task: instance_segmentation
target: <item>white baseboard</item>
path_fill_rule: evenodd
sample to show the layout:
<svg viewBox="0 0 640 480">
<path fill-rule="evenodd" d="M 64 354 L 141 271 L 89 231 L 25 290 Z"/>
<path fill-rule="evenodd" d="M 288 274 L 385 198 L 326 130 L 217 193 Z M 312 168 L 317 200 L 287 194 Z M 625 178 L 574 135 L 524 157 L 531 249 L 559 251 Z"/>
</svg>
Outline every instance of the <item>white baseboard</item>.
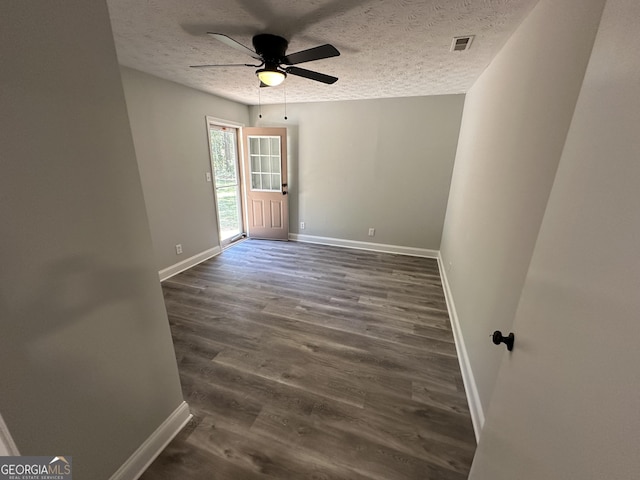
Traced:
<svg viewBox="0 0 640 480">
<path fill-rule="evenodd" d="M 422 257 L 431 258 L 438 258 L 438 250 L 434 250 L 411 247 L 375 243 L 369 242 L 357 241 L 318 236 L 290 233 L 289 240 L 307 243 L 312 243 L 358 249 L 380 252 Z"/>
<path fill-rule="evenodd" d="M 192 417 L 187 403 L 183 402 L 174 411 L 140 446 L 110 478 L 110 480 L 137 480 L 177 434 L 182 430 Z"/>
<path fill-rule="evenodd" d="M 476 439 L 477 443 L 485 420 L 484 413 L 469 359 L 456 310 L 454 301 L 440 252 L 438 252 L 438 262 L 446 301 L 453 332 L 456 349 L 470 410 L 471 417 Z"/>
<path fill-rule="evenodd" d="M 159 271 L 159 277 L 161 282 L 175 275 L 209 259 L 221 253 L 221 246 L 216 246 L 186 259 L 180 262 Z"/>
</svg>

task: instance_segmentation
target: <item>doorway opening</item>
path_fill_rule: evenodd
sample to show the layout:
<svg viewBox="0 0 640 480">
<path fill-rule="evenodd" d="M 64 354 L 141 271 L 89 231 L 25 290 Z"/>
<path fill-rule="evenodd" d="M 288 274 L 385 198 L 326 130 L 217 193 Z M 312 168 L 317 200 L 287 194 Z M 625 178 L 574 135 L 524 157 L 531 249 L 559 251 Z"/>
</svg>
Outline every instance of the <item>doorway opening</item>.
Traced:
<svg viewBox="0 0 640 480">
<path fill-rule="evenodd" d="M 287 241 L 289 233 L 288 199 L 287 160 L 287 147 L 286 128 L 266 127 L 243 128 L 244 163 L 247 216 L 248 234 L 250 238 L 255 238 Z"/>
<path fill-rule="evenodd" d="M 215 198 L 220 245 L 224 248 L 245 237 L 245 225 L 242 204 L 242 179 L 239 161 L 240 157 L 239 148 L 239 127 L 223 124 L 207 118 L 208 132 Z"/>
</svg>

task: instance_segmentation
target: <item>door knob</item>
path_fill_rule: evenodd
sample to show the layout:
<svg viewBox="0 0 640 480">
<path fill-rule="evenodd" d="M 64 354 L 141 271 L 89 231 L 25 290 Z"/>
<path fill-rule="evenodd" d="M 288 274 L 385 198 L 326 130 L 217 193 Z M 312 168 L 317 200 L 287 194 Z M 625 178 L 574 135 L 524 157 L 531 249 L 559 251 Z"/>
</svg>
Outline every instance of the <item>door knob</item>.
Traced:
<svg viewBox="0 0 640 480">
<path fill-rule="evenodd" d="M 509 333 L 509 335 L 505 337 L 498 329 L 491 336 L 492 340 L 495 345 L 499 345 L 500 343 L 504 343 L 507 347 L 508 351 L 512 351 L 514 345 L 515 337 L 513 333 Z"/>
</svg>

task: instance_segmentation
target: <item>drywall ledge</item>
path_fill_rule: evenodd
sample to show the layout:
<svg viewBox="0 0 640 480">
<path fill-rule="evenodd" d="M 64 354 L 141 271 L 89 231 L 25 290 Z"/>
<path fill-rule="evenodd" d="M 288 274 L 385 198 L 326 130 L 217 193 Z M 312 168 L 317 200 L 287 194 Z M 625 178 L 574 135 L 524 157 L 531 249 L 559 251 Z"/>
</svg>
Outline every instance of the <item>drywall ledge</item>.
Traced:
<svg viewBox="0 0 640 480">
<path fill-rule="evenodd" d="M 19 456 L 20 454 L 18 449 L 0 413 L 0 456 Z"/>
<path fill-rule="evenodd" d="M 440 252 L 438 252 L 437 259 L 445 297 L 453 333 L 457 354 L 469 407 L 476 440 L 478 442 L 485 419 L 484 413 L 465 344 L 456 310 L 454 301 Z"/>
<path fill-rule="evenodd" d="M 438 258 L 439 251 L 419 248 L 375 243 L 340 239 L 335 238 L 289 233 L 289 239 L 298 242 L 319 244 L 381 252 L 429 258 Z"/>
<path fill-rule="evenodd" d="M 182 402 L 176 409 L 140 446 L 115 473 L 111 476 L 110 480 L 134 480 L 138 479 L 169 443 L 184 427 L 192 419 L 187 402 Z"/>
<path fill-rule="evenodd" d="M 167 268 L 163 269 L 158 272 L 159 276 L 161 282 L 169 278 L 211 258 L 221 253 L 221 246 L 216 246 L 186 259 Z"/>
</svg>

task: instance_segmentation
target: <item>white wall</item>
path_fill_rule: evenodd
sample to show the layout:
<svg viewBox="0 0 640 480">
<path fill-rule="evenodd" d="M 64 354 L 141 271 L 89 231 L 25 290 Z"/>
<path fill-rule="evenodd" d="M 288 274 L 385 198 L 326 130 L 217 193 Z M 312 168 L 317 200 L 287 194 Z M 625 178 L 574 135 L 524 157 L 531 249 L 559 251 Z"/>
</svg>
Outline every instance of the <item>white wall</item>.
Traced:
<svg viewBox="0 0 640 480">
<path fill-rule="evenodd" d="M 157 269 L 161 270 L 202 252 L 219 246 L 219 241 L 212 183 L 206 182 L 205 173 L 211 170 L 205 119 L 207 115 L 243 124 L 248 124 L 248 107 L 131 69 L 122 66 L 122 79 L 144 193 L 153 243 Z M 177 256 L 175 250 L 175 244 L 182 244 L 184 254 Z"/>
<path fill-rule="evenodd" d="M 2 170 L 0 177 L 0 220 L 2 224 L 0 286 L 0 411 L 22 455 L 71 455 L 77 479 L 107 480 L 153 431 L 183 402 L 177 368 L 152 249 L 140 180 L 130 131 L 106 3 L 71 0 L 62 2 L 3 2 L 0 18 L 0 113 L 0 150 Z"/>
<path fill-rule="evenodd" d="M 542 0 L 525 20 L 467 94 L 444 229 L 441 251 L 482 407 L 489 404 L 503 351 L 490 342 L 489 335 L 495 330 L 510 331 L 524 280 L 591 50 L 604 0 L 575 0 L 564 2 Z"/>
<path fill-rule="evenodd" d="M 379 100 L 287 105 L 288 120 L 284 122 L 284 107 L 280 105 L 262 106 L 262 120 L 257 120 L 258 110 L 173 83 L 121 66 L 123 83 L 148 214 L 157 266 L 160 270 L 219 245 L 212 185 L 205 181 L 205 172 L 210 169 L 208 148 L 204 119 L 207 115 L 247 125 L 287 126 L 289 139 L 290 230 L 295 233 L 428 249 L 439 248 L 464 99 L 462 95 Z M 182 243 L 184 254 L 177 257 L 174 246 Z M 376 237 L 367 237 L 368 227 L 376 227 Z M 299 221 L 306 221 L 307 227 L 303 232 L 298 229 Z"/>
<path fill-rule="evenodd" d="M 297 104 L 287 105 L 288 121 L 284 121 L 284 105 L 262 106 L 263 119 L 258 119 L 258 108 L 251 108 L 251 123 L 260 126 L 275 125 L 288 127 L 290 138 L 291 231 L 302 234 L 426 249 L 439 249 L 464 99 L 462 95 Z M 376 227 L 375 237 L 367 237 L 369 227 Z M 307 223 L 304 231 L 299 230 L 300 221 Z"/>
<path fill-rule="evenodd" d="M 544 217 L 527 276 L 514 325 L 517 343 L 511 356 L 505 356 L 470 476 L 471 480 L 541 480 L 625 480 L 639 478 L 640 412 L 638 405 L 640 386 L 638 339 L 640 335 L 640 258 L 637 253 L 640 236 L 640 95 L 640 60 L 636 50 L 625 46 L 640 43 L 640 4 L 635 0 L 608 0 Z"/>
</svg>

